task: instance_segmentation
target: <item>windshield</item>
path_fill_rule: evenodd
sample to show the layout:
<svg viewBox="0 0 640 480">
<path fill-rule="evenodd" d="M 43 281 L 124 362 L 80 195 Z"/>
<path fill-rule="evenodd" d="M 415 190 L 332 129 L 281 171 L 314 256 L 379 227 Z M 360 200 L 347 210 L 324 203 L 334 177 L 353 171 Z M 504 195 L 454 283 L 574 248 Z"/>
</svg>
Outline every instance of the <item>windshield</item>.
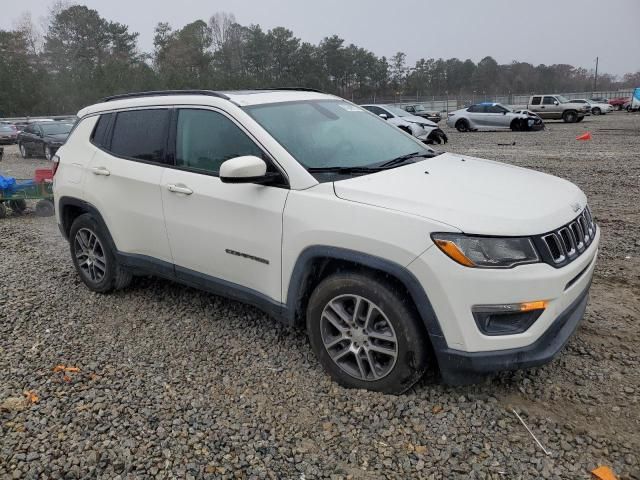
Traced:
<svg viewBox="0 0 640 480">
<path fill-rule="evenodd" d="M 72 124 L 62 123 L 55 123 L 51 122 L 53 123 L 40 124 L 40 126 L 43 131 L 45 135 L 68 134 L 71 130 L 73 126 Z"/>
<path fill-rule="evenodd" d="M 418 112 L 426 111 L 426 109 L 421 105 L 415 105 L 414 108 L 415 111 Z"/>
<path fill-rule="evenodd" d="M 561 95 L 556 95 L 556 99 L 561 103 L 570 103 L 570 100 L 565 97 Z"/>
<path fill-rule="evenodd" d="M 244 107 L 246 111 L 282 145 L 294 158 L 306 168 L 347 167 L 365 167 L 384 162 L 410 153 L 431 154 L 432 150 L 413 140 L 394 126 L 361 108 L 340 100 L 311 100 Z"/>
</svg>

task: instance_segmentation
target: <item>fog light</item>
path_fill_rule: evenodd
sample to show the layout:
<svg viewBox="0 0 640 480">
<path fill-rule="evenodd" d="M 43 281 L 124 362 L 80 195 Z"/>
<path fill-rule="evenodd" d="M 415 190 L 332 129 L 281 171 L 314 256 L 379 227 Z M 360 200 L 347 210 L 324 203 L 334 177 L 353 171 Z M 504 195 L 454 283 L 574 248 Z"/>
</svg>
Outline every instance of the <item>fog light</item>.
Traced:
<svg viewBox="0 0 640 480">
<path fill-rule="evenodd" d="M 538 319 L 547 306 L 547 301 L 534 301 L 514 304 L 484 305 L 477 305 L 472 308 L 472 314 L 479 329 L 483 334 L 492 336 L 499 335 L 510 335 L 522 333 L 529 329 L 532 324 Z"/>
</svg>

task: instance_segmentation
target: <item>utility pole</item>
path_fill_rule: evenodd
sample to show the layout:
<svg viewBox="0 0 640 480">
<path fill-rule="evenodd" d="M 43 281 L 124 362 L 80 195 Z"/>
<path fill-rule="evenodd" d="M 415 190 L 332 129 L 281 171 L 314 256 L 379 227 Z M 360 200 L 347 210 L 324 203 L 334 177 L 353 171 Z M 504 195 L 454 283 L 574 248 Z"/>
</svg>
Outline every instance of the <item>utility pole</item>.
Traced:
<svg viewBox="0 0 640 480">
<path fill-rule="evenodd" d="M 598 70 L 598 65 L 599 57 L 596 57 L 595 77 L 594 80 L 594 95 L 597 88 Z"/>
</svg>

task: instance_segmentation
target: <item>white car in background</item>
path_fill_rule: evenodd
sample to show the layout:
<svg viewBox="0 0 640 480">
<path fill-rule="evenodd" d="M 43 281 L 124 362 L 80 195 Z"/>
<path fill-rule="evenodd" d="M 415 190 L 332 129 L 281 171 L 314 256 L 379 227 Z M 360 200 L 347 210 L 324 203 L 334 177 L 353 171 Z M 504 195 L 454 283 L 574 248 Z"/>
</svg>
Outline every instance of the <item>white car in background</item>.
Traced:
<svg viewBox="0 0 640 480">
<path fill-rule="evenodd" d="M 607 103 L 603 103 L 592 100 L 586 99 L 571 99 L 571 102 L 574 103 L 587 104 L 590 108 L 590 114 L 597 115 L 609 113 L 613 111 L 613 106 Z"/>
<path fill-rule="evenodd" d="M 513 131 L 523 131 L 540 130 L 544 129 L 544 122 L 538 115 L 528 110 L 518 110 L 514 111 L 507 107 L 498 103 L 485 102 L 477 104 L 449 113 L 447 120 L 447 126 L 454 128 L 461 132 L 484 130 L 511 129 Z"/>
<path fill-rule="evenodd" d="M 361 105 L 361 107 L 377 115 L 422 141 L 429 144 L 434 144 L 447 143 L 448 138 L 444 131 L 439 128 L 435 122 L 412 114 L 398 107 L 390 105 Z"/>
</svg>

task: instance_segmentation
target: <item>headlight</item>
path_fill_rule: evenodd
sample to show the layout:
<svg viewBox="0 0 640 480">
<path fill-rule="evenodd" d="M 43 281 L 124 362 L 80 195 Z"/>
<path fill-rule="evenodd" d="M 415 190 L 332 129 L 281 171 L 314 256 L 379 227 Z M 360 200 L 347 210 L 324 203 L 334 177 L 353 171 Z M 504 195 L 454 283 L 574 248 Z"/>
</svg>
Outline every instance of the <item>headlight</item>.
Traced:
<svg viewBox="0 0 640 480">
<path fill-rule="evenodd" d="M 530 238 L 526 237 L 493 237 L 471 236 L 461 234 L 437 233 L 432 235 L 433 241 L 445 254 L 458 263 L 468 267 L 491 268 L 508 268 L 522 264 L 535 263 L 541 261 Z"/>
</svg>

